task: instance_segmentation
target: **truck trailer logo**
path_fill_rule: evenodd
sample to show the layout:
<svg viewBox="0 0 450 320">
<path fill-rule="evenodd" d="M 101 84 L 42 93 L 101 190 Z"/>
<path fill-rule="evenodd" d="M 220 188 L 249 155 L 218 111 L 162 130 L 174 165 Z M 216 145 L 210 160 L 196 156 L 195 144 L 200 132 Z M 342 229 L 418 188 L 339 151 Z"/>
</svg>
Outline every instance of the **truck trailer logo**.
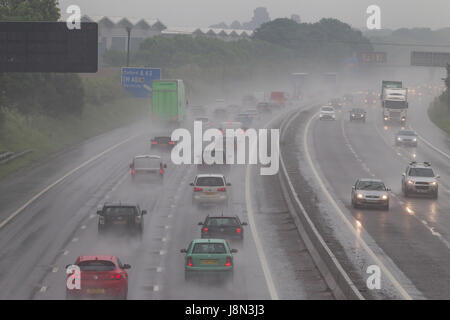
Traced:
<svg viewBox="0 0 450 320">
<path fill-rule="evenodd" d="M 187 129 L 179 128 L 172 132 L 171 139 L 178 142 L 171 152 L 171 159 L 174 164 L 192 164 L 192 144 L 193 146 L 193 164 L 255 164 L 259 163 L 263 165 L 260 169 L 260 175 L 276 175 L 279 169 L 279 129 L 270 129 L 270 145 L 268 141 L 269 129 L 263 129 L 256 130 L 252 128 L 246 130 L 240 129 L 225 129 L 224 133 L 217 129 L 213 128 L 206 130 L 203 134 L 202 121 L 194 121 L 194 137 L 193 145 L 191 134 Z M 210 142 L 204 149 L 203 142 Z M 248 150 L 248 163 L 246 155 Z M 247 147 L 247 139 L 249 143 Z"/>
</svg>

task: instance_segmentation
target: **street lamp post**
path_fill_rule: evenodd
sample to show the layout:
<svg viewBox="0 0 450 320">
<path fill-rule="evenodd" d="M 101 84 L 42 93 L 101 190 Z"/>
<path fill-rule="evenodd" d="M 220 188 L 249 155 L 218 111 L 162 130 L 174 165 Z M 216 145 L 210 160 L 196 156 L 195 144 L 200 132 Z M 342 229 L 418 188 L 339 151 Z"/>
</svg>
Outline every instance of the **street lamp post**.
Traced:
<svg viewBox="0 0 450 320">
<path fill-rule="evenodd" d="M 126 64 L 128 68 L 129 66 L 130 50 L 130 41 L 131 31 L 131 27 L 126 27 L 127 32 L 128 36 L 127 49 L 127 62 Z"/>
</svg>

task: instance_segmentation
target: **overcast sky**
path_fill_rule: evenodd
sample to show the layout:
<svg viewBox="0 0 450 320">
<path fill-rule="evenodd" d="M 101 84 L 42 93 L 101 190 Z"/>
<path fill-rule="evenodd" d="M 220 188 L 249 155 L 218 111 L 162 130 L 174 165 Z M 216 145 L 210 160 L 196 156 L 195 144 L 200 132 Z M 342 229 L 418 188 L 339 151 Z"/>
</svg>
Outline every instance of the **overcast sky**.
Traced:
<svg viewBox="0 0 450 320">
<path fill-rule="evenodd" d="M 450 0 L 312 0 L 59 0 L 63 15 L 69 4 L 76 4 L 80 6 L 83 14 L 94 15 L 104 15 L 158 19 L 168 27 L 182 26 L 191 27 L 204 27 L 224 21 L 229 24 L 234 20 L 245 22 L 249 21 L 253 15 L 254 8 L 262 6 L 267 8 L 271 19 L 282 17 L 288 17 L 292 14 L 298 14 L 303 22 L 315 22 L 324 17 L 333 17 L 345 22 L 357 28 L 365 27 L 367 18 L 366 10 L 369 5 L 376 4 L 381 8 L 381 27 L 395 29 L 402 27 L 428 27 L 434 29 L 445 27 L 450 27 Z"/>
</svg>

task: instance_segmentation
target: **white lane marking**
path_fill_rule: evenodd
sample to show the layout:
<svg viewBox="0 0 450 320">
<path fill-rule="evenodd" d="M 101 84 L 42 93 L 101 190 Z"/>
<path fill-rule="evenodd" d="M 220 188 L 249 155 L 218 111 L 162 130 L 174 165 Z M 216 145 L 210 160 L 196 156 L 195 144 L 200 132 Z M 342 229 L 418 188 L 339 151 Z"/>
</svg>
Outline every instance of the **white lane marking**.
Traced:
<svg viewBox="0 0 450 320">
<path fill-rule="evenodd" d="M 81 229 L 85 230 L 83 229 L 86 229 L 86 225 L 82 225 L 81 228 Z"/>
<path fill-rule="evenodd" d="M 153 286 L 153 291 L 155 291 L 155 292 L 159 291 L 159 287 L 160 286 L 157 285 Z"/>
<path fill-rule="evenodd" d="M 0 223 L 0 230 L 15 217 L 19 214 L 31 204 L 36 200 L 55 186 L 84 167 L 111 151 L 117 148 L 123 144 L 137 137 L 139 135 L 135 135 L 128 138 L 119 143 L 112 146 L 100 153 L 84 162 L 77 167 L 73 169 L 51 184 L 46 187 L 36 194 L 8 217 Z"/>
<path fill-rule="evenodd" d="M 53 267 L 52 270 L 53 273 L 55 273 L 60 269 L 57 267 Z"/>
<path fill-rule="evenodd" d="M 69 251 L 67 250 L 66 249 L 63 253 L 63 255 L 68 255 Z"/>
<path fill-rule="evenodd" d="M 41 294 L 42 293 L 46 292 L 47 288 L 46 286 L 42 286 L 40 290 Z"/>
<path fill-rule="evenodd" d="M 75 238 L 72 239 L 72 242 L 77 242 L 79 239 L 75 237 Z"/>
<path fill-rule="evenodd" d="M 249 224 L 255 244 L 257 251 L 258 256 L 261 263 L 267 286 L 272 300 L 279 300 L 278 294 L 275 287 L 270 271 L 260 240 L 257 232 L 251 203 L 250 180 L 250 165 L 246 165 L 245 188 L 245 192 L 247 213 Z"/>
<path fill-rule="evenodd" d="M 163 268 L 161 267 L 157 267 L 156 270 L 158 272 L 162 272 L 163 270 Z"/>
<path fill-rule="evenodd" d="M 340 208 L 327 189 L 317 171 L 312 161 L 307 142 L 308 130 L 313 118 L 312 116 L 308 121 L 306 125 L 304 134 L 303 139 L 304 148 L 308 163 L 322 190 L 342 220 L 347 226 L 364 249 L 372 258 L 378 266 L 382 269 L 384 273 L 392 284 L 397 289 L 404 299 L 412 300 L 411 296 L 407 292 L 395 278 L 392 274 L 388 269 L 360 236 L 360 230 L 359 232 L 355 229 L 354 224 L 351 223 Z"/>
</svg>

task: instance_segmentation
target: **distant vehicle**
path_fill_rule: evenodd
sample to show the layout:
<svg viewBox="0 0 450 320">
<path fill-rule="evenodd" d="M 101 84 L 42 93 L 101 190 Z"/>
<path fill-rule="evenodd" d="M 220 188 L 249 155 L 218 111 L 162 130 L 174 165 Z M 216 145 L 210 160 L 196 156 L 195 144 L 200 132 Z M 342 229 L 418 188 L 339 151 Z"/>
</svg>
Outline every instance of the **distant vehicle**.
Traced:
<svg viewBox="0 0 450 320">
<path fill-rule="evenodd" d="M 370 92 L 368 93 L 367 94 L 364 99 L 364 103 L 368 105 L 375 105 L 377 102 L 377 96 L 374 94 Z"/>
<path fill-rule="evenodd" d="M 253 94 L 246 94 L 242 99 L 242 104 L 245 106 L 255 106 L 258 102 L 258 100 L 256 98 Z"/>
<path fill-rule="evenodd" d="M 303 96 L 304 96 L 307 89 L 307 87 L 309 83 L 309 74 L 307 73 L 292 73 L 291 75 L 291 79 L 293 87 L 293 99 L 296 100 L 302 100 Z"/>
<path fill-rule="evenodd" d="M 341 110 L 343 106 L 343 102 L 338 98 L 333 98 L 335 99 L 331 99 L 329 103 L 329 106 L 331 106 L 338 110 Z"/>
<path fill-rule="evenodd" d="M 410 162 L 405 171 L 402 175 L 402 190 L 405 197 L 407 197 L 414 193 L 417 194 L 422 194 L 429 195 L 436 200 L 438 197 L 438 183 L 439 175 L 435 175 L 430 163 L 428 162 L 418 163 L 420 162 Z"/>
<path fill-rule="evenodd" d="M 228 194 L 227 187 L 232 185 L 231 183 L 227 183 L 224 175 L 220 174 L 198 174 L 190 185 L 193 187 L 192 199 L 192 203 L 198 206 L 204 204 L 216 204 L 228 206 L 229 199 Z"/>
<path fill-rule="evenodd" d="M 249 128 L 251 125 L 253 121 L 253 117 L 249 114 L 244 112 L 245 113 L 240 113 L 235 116 L 234 120 L 242 123 L 244 128 Z"/>
<path fill-rule="evenodd" d="M 114 203 L 106 203 L 96 211 L 99 217 L 98 222 L 98 232 L 102 235 L 109 231 L 112 232 L 124 231 L 130 234 L 141 237 L 143 232 L 144 220 L 143 216 L 147 214 L 147 210 L 141 210 L 138 204 Z"/>
<path fill-rule="evenodd" d="M 382 84 L 380 98 L 382 110 L 383 120 L 385 123 L 389 121 L 395 121 L 405 123 L 407 118 L 408 100 L 407 93 L 408 95 L 408 89 L 402 87 L 402 81 L 392 81 L 382 80 Z"/>
<path fill-rule="evenodd" d="M 319 120 L 336 120 L 335 110 L 333 107 L 329 106 L 322 106 L 319 113 Z"/>
<path fill-rule="evenodd" d="M 152 139 L 151 140 L 151 149 L 154 150 L 158 150 L 163 151 L 167 150 L 170 151 L 176 144 L 176 142 L 172 140 L 170 136 L 157 136 Z"/>
<path fill-rule="evenodd" d="M 102 299 L 109 298 L 122 299 L 126 300 L 128 291 L 128 274 L 126 270 L 132 267 L 128 264 L 123 264 L 117 256 L 93 255 L 88 256 L 79 256 L 73 265 L 80 267 L 80 289 L 69 289 L 66 285 L 66 300 L 89 298 L 89 299 L 98 298 Z M 75 274 L 68 274 L 67 279 L 75 277 Z M 72 265 L 67 265 L 66 269 L 70 267 Z"/>
<path fill-rule="evenodd" d="M 228 118 L 228 110 L 225 108 L 216 108 L 213 112 L 213 116 L 214 118 L 220 120 L 218 119 L 223 120 Z"/>
<path fill-rule="evenodd" d="M 381 207 L 385 210 L 389 210 L 389 193 L 390 189 L 385 186 L 381 180 L 373 179 L 358 179 L 352 187 L 351 199 L 352 205 L 355 209 L 361 206 L 376 206 Z"/>
<path fill-rule="evenodd" d="M 202 122 L 202 126 L 203 130 L 208 130 L 206 129 L 212 128 L 212 123 L 208 117 L 198 117 L 193 121 L 197 121 Z"/>
<path fill-rule="evenodd" d="M 152 85 L 152 116 L 158 120 L 161 121 L 178 123 L 184 121 L 187 102 L 185 94 L 185 89 L 183 80 L 153 80 Z"/>
<path fill-rule="evenodd" d="M 395 143 L 397 146 L 402 145 L 408 146 L 412 146 L 416 147 L 418 143 L 418 139 L 417 135 L 414 131 L 410 130 L 401 130 L 396 133 L 395 138 Z"/>
<path fill-rule="evenodd" d="M 201 231 L 201 238 L 214 238 L 234 240 L 243 240 L 244 236 L 244 230 L 243 226 L 247 226 L 247 222 L 241 222 L 238 216 L 210 216 L 208 215 L 204 222 L 199 222 L 198 225 L 202 226 Z"/>
<path fill-rule="evenodd" d="M 361 121 L 365 122 L 366 120 L 366 112 L 364 109 L 358 108 L 353 108 L 349 111 L 350 115 L 350 121 Z"/>
<path fill-rule="evenodd" d="M 253 119 L 259 119 L 260 117 L 258 110 L 255 108 L 249 108 L 251 109 L 246 109 L 245 112 L 247 114 Z"/>
<path fill-rule="evenodd" d="M 354 102 L 354 98 L 352 94 L 345 94 L 343 97 L 343 98 L 345 105 L 352 105 Z"/>
<path fill-rule="evenodd" d="M 197 106 L 190 106 L 189 109 L 191 112 L 192 116 L 196 117 L 198 116 L 202 116 L 206 114 L 207 112 L 205 106 L 201 105 Z"/>
<path fill-rule="evenodd" d="M 233 254 L 237 252 L 237 249 L 231 249 L 228 241 L 221 239 L 194 239 L 189 245 L 187 249 L 181 249 L 180 252 L 185 254 L 185 280 L 188 281 L 197 276 L 209 276 L 221 278 L 226 281 L 233 281 L 233 271 L 234 267 Z"/>
<path fill-rule="evenodd" d="M 262 113 L 271 113 L 272 109 L 270 104 L 266 102 L 261 102 L 257 104 L 257 110 Z"/>
<path fill-rule="evenodd" d="M 161 157 L 156 155 L 140 155 L 134 157 L 132 162 L 130 165 L 132 179 L 134 179 L 138 176 L 156 176 L 162 180 L 164 173 L 164 169 L 167 168 L 167 165 L 163 163 Z"/>
<path fill-rule="evenodd" d="M 273 106 L 284 107 L 287 99 L 286 98 L 285 93 L 281 91 L 272 91 L 270 95 L 270 102 L 271 102 Z"/>
</svg>

